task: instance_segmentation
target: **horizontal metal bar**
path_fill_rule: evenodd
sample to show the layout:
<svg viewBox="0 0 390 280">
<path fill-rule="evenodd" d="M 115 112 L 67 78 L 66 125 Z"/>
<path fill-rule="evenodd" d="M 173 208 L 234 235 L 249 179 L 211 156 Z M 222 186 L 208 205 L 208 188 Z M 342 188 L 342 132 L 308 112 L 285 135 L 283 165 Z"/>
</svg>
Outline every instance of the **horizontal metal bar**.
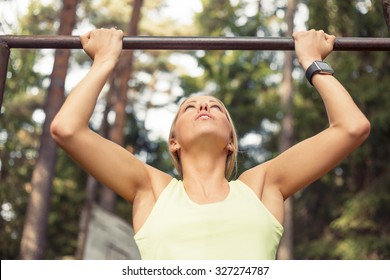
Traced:
<svg viewBox="0 0 390 280">
<path fill-rule="evenodd" d="M 182 37 L 167 36 L 163 37 L 153 36 L 129 36 L 123 38 L 123 49 L 135 49 L 176 50 L 294 50 L 294 41 L 292 38 L 278 37 Z M 82 47 L 79 36 L 43 35 L 0 35 L 0 42 L 5 42 L 9 48 L 48 49 L 81 49 Z M 335 43 L 334 50 L 341 51 L 390 51 L 390 38 L 366 37 L 337 37 Z"/>
</svg>

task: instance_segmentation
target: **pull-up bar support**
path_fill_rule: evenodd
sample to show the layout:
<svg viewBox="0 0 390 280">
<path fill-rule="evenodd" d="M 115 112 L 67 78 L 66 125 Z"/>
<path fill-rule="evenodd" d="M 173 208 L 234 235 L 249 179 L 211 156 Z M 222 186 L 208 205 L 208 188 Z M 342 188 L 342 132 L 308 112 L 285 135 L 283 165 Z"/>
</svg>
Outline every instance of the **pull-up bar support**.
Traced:
<svg viewBox="0 0 390 280">
<path fill-rule="evenodd" d="M 293 38 L 273 37 L 179 37 L 167 36 L 163 37 L 153 36 L 128 36 L 123 38 L 123 49 L 164 50 L 254 50 L 287 51 L 294 50 L 294 42 Z M 79 36 L 51 35 L 0 35 L 0 110 L 2 105 L 10 48 L 37 49 L 81 49 L 82 47 Z M 390 38 L 366 37 L 340 37 L 335 39 L 334 51 L 390 51 Z"/>
<path fill-rule="evenodd" d="M 10 53 L 10 49 L 8 48 L 6 44 L 0 41 L 0 113 L 1 115 L 1 111 L 4 93 L 6 77 L 7 77 L 7 72 L 9 57 Z"/>
<path fill-rule="evenodd" d="M 182 37 L 166 36 L 162 37 L 154 36 L 128 36 L 123 38 L 123 49 L 134 49 L 175 50 L 282 50 L 294 50 L 294 41 L 292 38 L 280 37 Z M 43 49 L 81 49 L 82 47 L 79 36 L 50 35 L 0 35 L 0 42 L 6 43 L 9 48 L 23 48 L 32 49 L 36 48 Z M 369 51 L 390 51 L 390 38 L 366 37 L 341 37 L 335 39 L 334 50 L 339 51 L 358 51 L 362 50 Z"/>
</svg>

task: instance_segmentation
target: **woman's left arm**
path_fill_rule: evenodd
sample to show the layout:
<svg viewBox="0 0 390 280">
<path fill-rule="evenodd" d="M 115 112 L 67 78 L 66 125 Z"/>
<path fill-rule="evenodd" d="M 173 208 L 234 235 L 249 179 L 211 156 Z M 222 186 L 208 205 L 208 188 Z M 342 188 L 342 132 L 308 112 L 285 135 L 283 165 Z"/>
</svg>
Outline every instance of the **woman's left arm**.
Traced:
<svg viewBox="0 0 390 280">
<path fill-rule="evenodd" d="M 337 80 L 333 75 L 315 74 L 312 79 L 312 83 L 322 98 L 327 112 L 329 127 L 316 135 L 295 145 L 271 160 L 255 168 L 261 168 L 264 175 L 263 181 L 264 191 L 268 190 L 280 192 L 284 199 L 292 195 L 327 173 L 361 144 L 368 137 L 370 130 L 370 123 L 355 103 L 348 92 Z M 310 30 L 310 31 L 294 33 L 295 49 L 299 62 L 305 71 L 316 60 L 322 61 L 333 49 L 335 37 L 320 31 Z"/>
</svg>

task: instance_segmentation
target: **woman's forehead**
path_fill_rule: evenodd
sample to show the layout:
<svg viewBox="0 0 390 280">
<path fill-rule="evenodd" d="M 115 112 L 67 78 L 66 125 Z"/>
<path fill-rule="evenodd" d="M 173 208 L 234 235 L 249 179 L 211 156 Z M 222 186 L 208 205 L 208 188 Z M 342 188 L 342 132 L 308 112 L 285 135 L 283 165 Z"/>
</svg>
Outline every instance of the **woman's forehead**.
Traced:
<svg viewBox="0 0 390 280">
<path fill-rule="evenodd" d="M 221 104 L 223 104 L 218 98 L 211 96 L 194 96 L 187 98 L 182 104 L 182 105 L 187 103 L 196 102 L 217 102 Z"/>
</svg>

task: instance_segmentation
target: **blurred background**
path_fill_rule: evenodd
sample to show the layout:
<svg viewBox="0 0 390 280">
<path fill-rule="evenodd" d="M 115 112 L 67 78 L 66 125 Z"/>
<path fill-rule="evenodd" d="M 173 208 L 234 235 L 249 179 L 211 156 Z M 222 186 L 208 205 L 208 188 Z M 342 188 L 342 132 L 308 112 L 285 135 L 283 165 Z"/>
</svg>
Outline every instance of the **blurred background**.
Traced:
<svg viewBox="0 0 390 280">
<path fill-rule="evenodd" d="M 11 49 L 3 104 L 0 117 L 0 259 L 104 259 L 139 258 L 132 238 L 131 205 L 107 189 L 83 171 L 61 150 L 55 145 L 48 132 L 50 122 L 70 90 L 87 72 L 92 62 L 81 50 L 49 50 Z M 206 51 L 128 50 L 123 52 L 121 61 L 101 94 L 90 124 L 93 130 L 123 146 L 147 163 L 176 176 L 167 151 L 167 139 L 171 122 L 181 99 L 192 94 L 205 93 L 215 95 L 225 103 L 235 122 L 239 136 L 238 176 L 243 170 L 270 159 L 290 146 L 322 130 L 327 124 L 326 113 L 321 100 L 314 88 L 309 85 L 292 51 Z M 193 0 L 189 1 L 157 0 L 62 0 L 0 0 L 0 35 L 79 35 L 95 28 L 116 26 L 124 31 L 126 36 L 235 36 L 290 37 L 295 30 L 321 29 L 338 37 L 390 37 L 383 6 L 390 1 L 373 0 L 331 1 L 297 0 Z M 279 259 L 390 259 L 390 253 L 390 52 L 340 51 L 331 53 L 327 60 L 334 69 L 336 78 L 347 88 L 358 105 L 372 123 L 371 135 L 363 145 L 333 170 L 288 201 L 285 238 L 280 246 Z"/>
</svg>

